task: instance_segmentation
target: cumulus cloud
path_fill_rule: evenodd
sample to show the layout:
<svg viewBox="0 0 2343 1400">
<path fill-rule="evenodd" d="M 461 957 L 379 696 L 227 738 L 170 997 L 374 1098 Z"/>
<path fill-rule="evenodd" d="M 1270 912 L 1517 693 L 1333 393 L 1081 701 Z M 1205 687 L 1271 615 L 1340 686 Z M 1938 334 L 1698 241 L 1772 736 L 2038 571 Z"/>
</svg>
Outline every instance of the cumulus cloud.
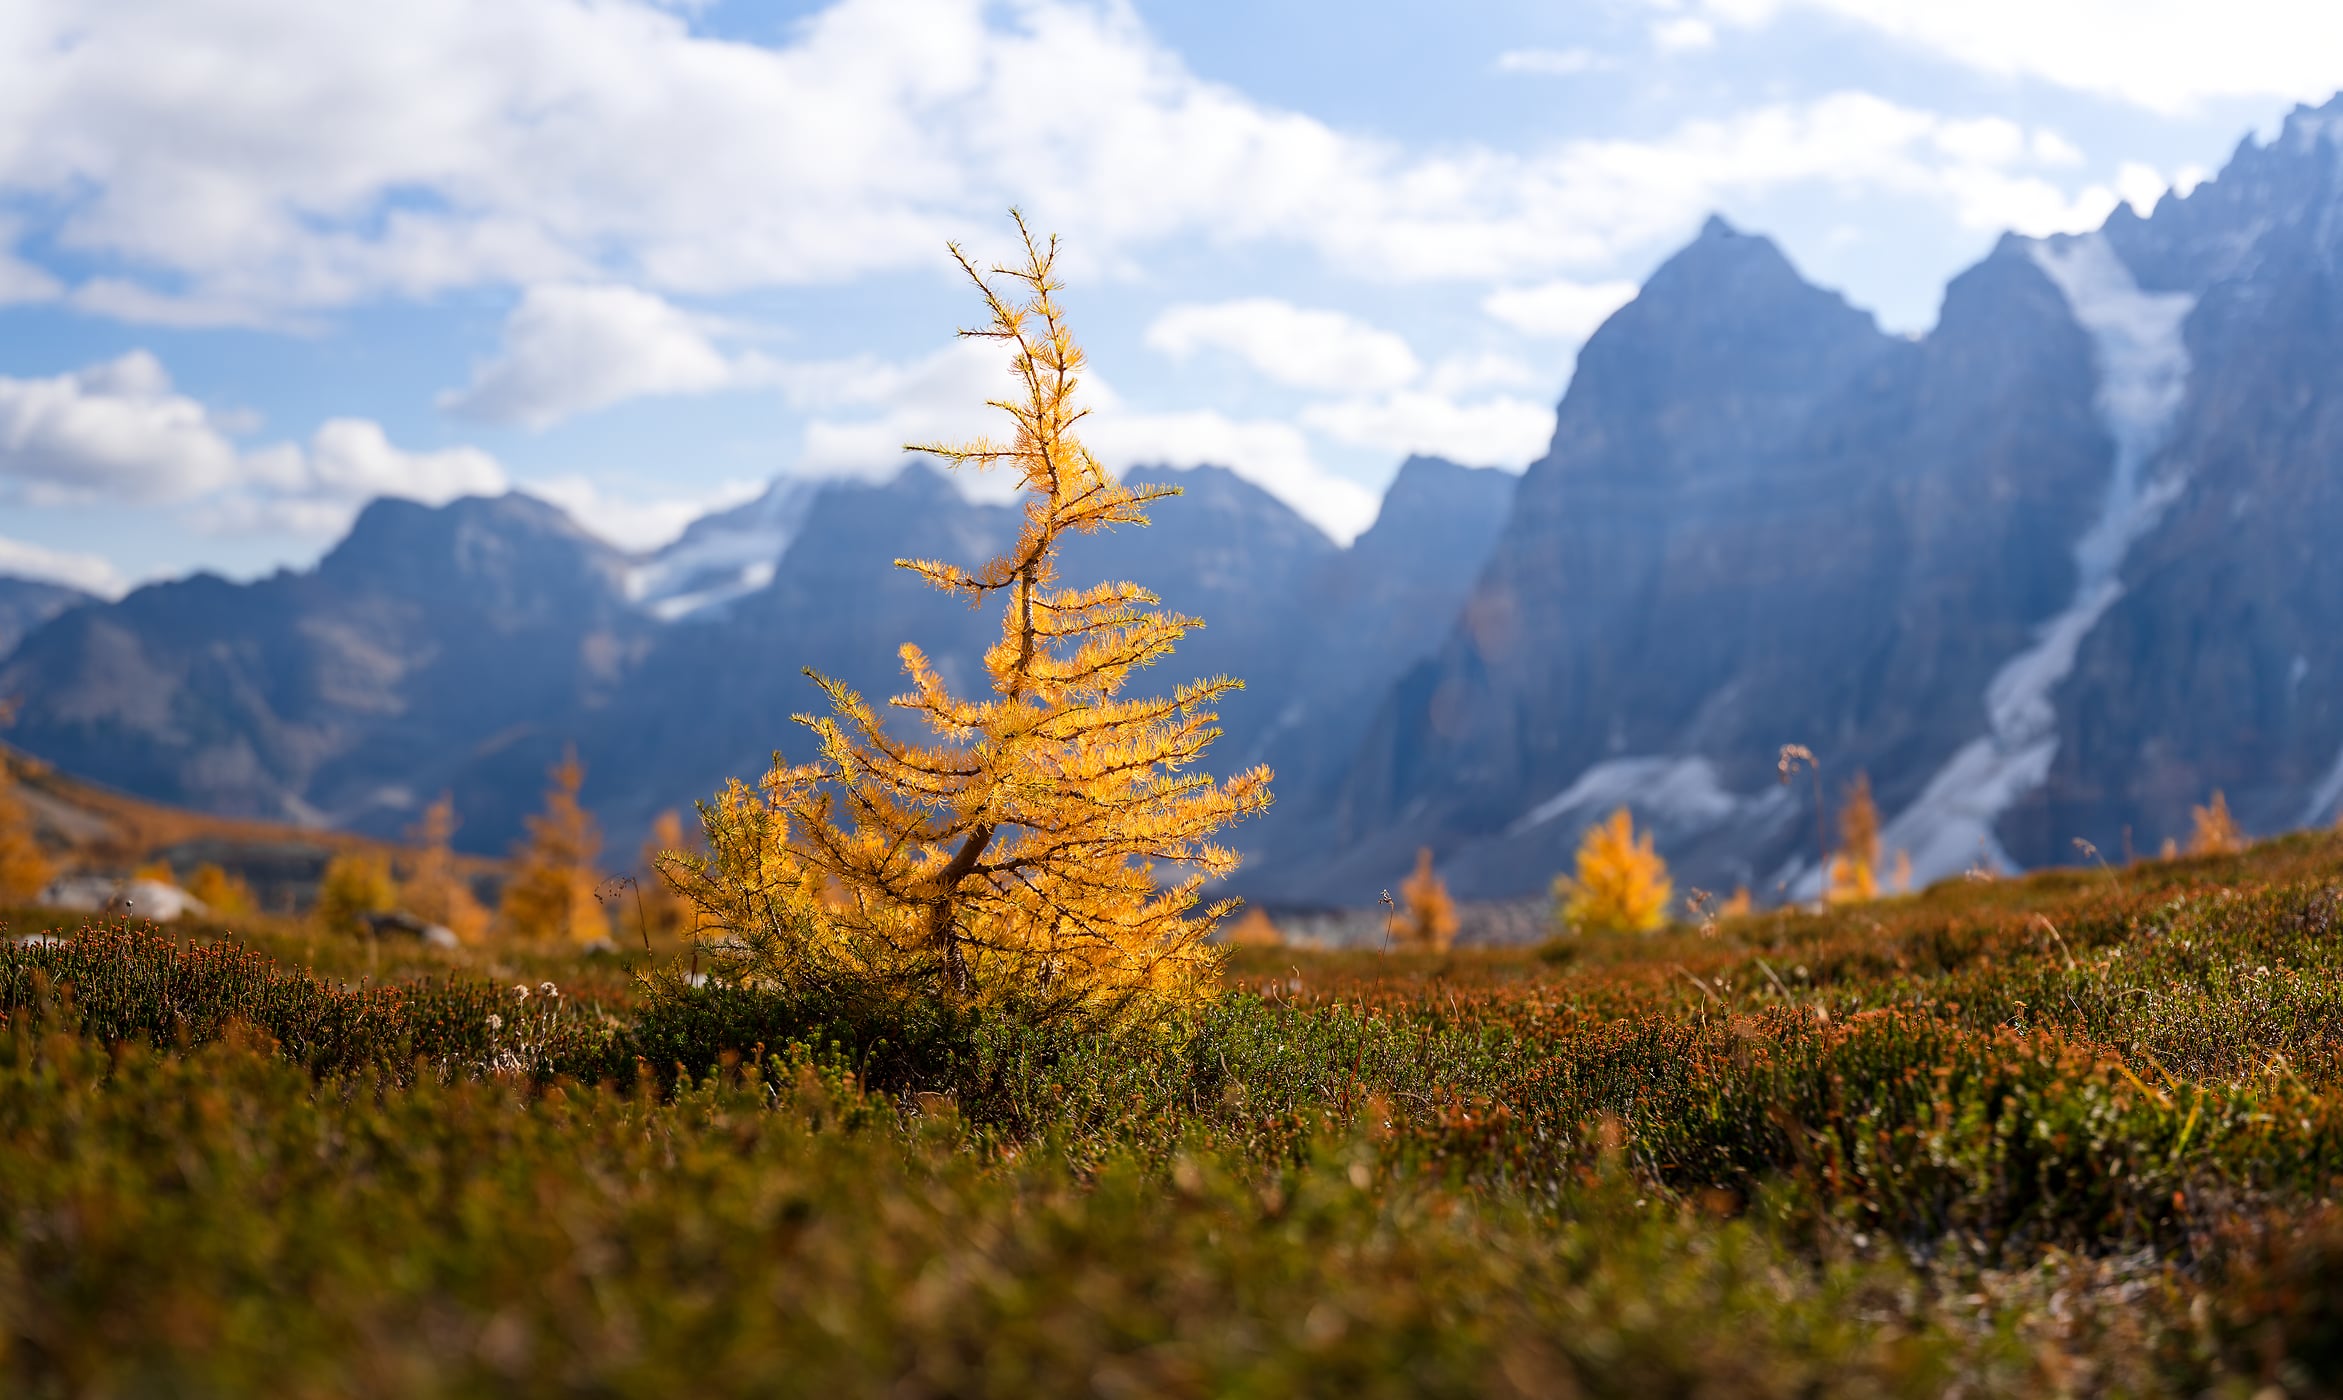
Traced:
<svg viewBox="0 0 2343 1400">
<path fill-rule="evenodd" d="M 1205 348 L 1232 354 L 1272 381 L 1290 386 L 1317 390 L 1370 391 L 1400 387 L 1416 378 L 1422 366 L 1404 338 L 1338 311 L 1304 309 L 1272 298 L 1250 298 L 1209 304 L 1173 306 L 1157 316 L 1144 335 L 1147 345 L 1182 360 Z"/>
<path fill-rule="evenodd" d="M 1589 282 L 1560 279 L 1529 286 L 1501 288 L 1486 296 L 1481 304 L 1485 312 L 1525 335 L 1582 343 L 1603 321 L 1637 294 L 1635 283 L 1617 279 Z"/>
<path fill-rule="evenodd" d="M 1341 396 L 1306 404 L 1299 415 L 1301 424 L 1345 445 L 1375 448 L 1396 456 L 1423 451 L 1481 463 L 1522 463 L 1537 455 L 1552 428 L 1552 411 L 1536 403 L 1503 394 L 1466 400 L 1491 389 L 1539 386 L 1546 378 L 1516 358 L 1488 352 L 1450 357 L 1428 369 L 1402 337 L 1340 312 L 1299 308 L 1275 299 L 1258 298 L 1204 305 L 1175 306 L 1157 317 L 1145 334 L 1148 345 L 1182 358 L 1205 347 L 1230 353 L 1279 385 Z"/>
<path fill-rule="evenodd" d="M 1407 389 L 1394 393 L 1310 404 L 1301 411 L 1304 423 L 1345 444 L 1378 448 L 1393 456 L 1424 452 L 1479 465 L 1522 466 L 1542 454 L 1552 435 L 1556 416 L 1551 405 L 1510 396 L 1497 396 L 1466 404 L 1443 394 Z"/>
<path fill-rule="evenodd" d="M 437 503 L 459 495 L 504 490 L 504 473 L 492 457 L 468 446 L 420 453 L 399 448 L 371 420 L 333 419 L 320 426 L 307 444 L 279 443 L 246 450 L 233 441 L 236 420 L 176 391 L 161 361 L 143 350 L 48 379 L 0 377 L 0 488 L 29 503 L 185 504 L 199 527 L 221 531 L 278 529 L 318 534 L 344 525 L 357 504 L 376 495 L 397 495 Z"/>
<path fill-rule="evenodd" d="M 0 574 L 57 583 L 105 598 L 118 598 L 128 590 L 129 582 L 113 563 L 97 555 L 61 550 L 0 536 Z"/>
<path fill-rule="evenodd" d="M 531 288 L 506 320 L 500 353 L 477 371 L 469 387 L 442 396 L 441 406 L 472 419 L 542 428 L 569 417 L 639 396 L 702 393 L 740 382 L 744 368 L 715 347 L 706 324 L 651 293 L 619 285 L 551 285 Z"/>
<path fill-rule="evenodd" d="M 174 392 L 161 362 L 142 350 L 62 376 L 24 379 L 0 377 L 0 477 L 37 502 L 101 499 L 140 503 L 186 499 L 226 487 L 237 479 L 242 463 L 235 448 L 214 425 L 204 405 Z"/>
<path fill-rule="evenodd" d="M 2160 111 L 2177 113 L 2217 97 L 2321 101 L 2343 86 L 2343 9 L 2327 0 L 2237 0 L 2214 6 L 2195 0 L 1971 0 L 1949 5 L 1937 0 L 1706 0 L 1705 12 L 1718 21 L 1760 26 L 1791 10 L 1819 11 L 1989 74 L 2031 78 Z"/>
<path fill-rule="evenodd" d="M 883 475 L 898 469 L 909 443 L 952 442 L 1005 431 L 1005 420 L 984 402 L 1012 391 L 1000 347 L 985 341 L 957 341 L 927 356 L 897 363 L 870 357 L 774 366 L 775 380 L 806 417 L 796 469 L 813 474 Z M 1373 521 L 1376 494 L 1317 461 L 1306 433 L 1288 421 L 1240 418 L 1212 410 L 1155 410 L 1132 405 L 1097 373 L 1084 377 L 1079 400 L 1089 411 L 1080 428 L 1083 439 L 1110 469 L 1120 471 L 1141 463 L 1218 463 L 1262 487 L 1340 540 L 1352 538 Z M 1016 484 L 1000 472 L 964 472 L 957 478 L 962 490 L 975 499 L 1007 500 Z"/>
<path fill-rule="evenodd" d="M 401 6 L 281 6 L 253 24 L 240 0 L 23 0 L 0 47 L 0 131 L 66 133 L 71 139 L 0 141 L 0 189 L 26 198 L 56 246 L 122 269 L 75 293 L 85 305 L 135 319 L 269 322 L 333 307 L 474 286 L 624 285 L 671 297 L 816 283 L 935 263 L 945 237 L 992 238 L 1002 206 L 1015 201 L 1095 268 L 1126 266 L 1139 249 L 1180 239 L 1295 246 L 1342 271 L 1376 278 L 1537 282 L 1678 236 L 1728 196 L 1801 183 L 1883 183 L 1948 204 L 1970 225 L 2010 202 L 1987 175 L 2008 169 L 1998 154 L 1944 149 L 1939 117 L 1853 94 L 1780 104 L 1643 138 L 1574 139 L 1519 152 L 1466 144 L 1425 151 L 1338 128 L 1200 77 L 1149 34 L 1130 5 L 1079 0 L 840 0 L 766 45 L 701 34 L 676 13 L 632 0 L 415 1 Z M 555 391 L 516 370 L 475 386 L 481 406 L 537 404 Z M 650 382 L 703 382 L 714 369 L 681 341 Z M 1917 4 L 1892 6 L 1916 28 L 1955 22 Z M 1679 40 L 1728 15 L 1672 18 Z M 1548 71 L 1573 60 L 1499 59 L 1519 71 Z"/>
</svg>

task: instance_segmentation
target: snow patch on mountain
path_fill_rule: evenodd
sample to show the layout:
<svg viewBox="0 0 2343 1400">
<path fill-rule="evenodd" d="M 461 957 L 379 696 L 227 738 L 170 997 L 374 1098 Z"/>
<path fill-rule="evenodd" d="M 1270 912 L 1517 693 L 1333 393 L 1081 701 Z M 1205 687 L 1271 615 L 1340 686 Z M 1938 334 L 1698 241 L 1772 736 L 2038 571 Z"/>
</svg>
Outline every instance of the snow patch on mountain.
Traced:
<svg viewBox="0 0 2343 1400">
<path fill-rule="evenodd" d="M 1961 748 L 1881 834 L 1884 849 L 1909 851 L 1916 880 L 1925 883 L 1976 865 L 2005 870 L 2016 868 L 1993 831 L 2002 813 L 2046 781 L 2057 744 L 2053 691 L 2072 671 L 2079 645 L 2122 594 L 2121 567 L 2131 547 L 2151 530 L 2186 483 L 2175 474 L 2149 480 L 2148 467 L 2162 448 L 2185 397 L 2191 367 L 2181 327 L 2196 303 L 2194 294 L 2145 292 L 2101 233 L 2034 243 L 2029 255 L 2059 289 L 2096 349 L 2099 377 L 2095 405 L 2115 444 L 2114 461 L 2101 511 L 2073 548 L 2078 575 L 2071 603 L 2039 626 L 2033 643 L 2001 666 L 1985 695 L 1989 732 Z"/>
<path fill-rule="evenodd" d="M 659 620 L 671 622 L 707 613 L 770 584 L 781 559 L 791 545 L 823 483 L 817 481 L 778 480 L 759 498 L 735 509 L 701 518 L 673 543 L 630 569 L 625 582 L 627 596 L 635 605 Z"/>
<path fill-rule="evenodd" d="M 1597 820 L 1624 805 L 1649 825 L 1671 836 L 1712 830 L 1775 796 L 1769 793 L 1754 799 L 1737 797 L 1721 785 L 1715 766 L 1704 757 L 1639 756 L 1602 761 L 1588 768 L 1564 791 L 1528 811 L 1506 832 L 1510 837 L 1565 817 L 1579 818 L 1581 824 Z"/>
</svg>

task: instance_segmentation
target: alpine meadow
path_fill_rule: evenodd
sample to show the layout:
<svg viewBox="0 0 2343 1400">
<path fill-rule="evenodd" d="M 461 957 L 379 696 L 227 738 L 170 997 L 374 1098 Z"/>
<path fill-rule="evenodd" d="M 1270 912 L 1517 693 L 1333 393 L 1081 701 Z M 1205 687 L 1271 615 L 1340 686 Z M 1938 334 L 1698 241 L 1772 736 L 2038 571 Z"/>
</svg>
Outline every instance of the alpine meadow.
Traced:
<svg viewBox="0 0 2343 1400">
<path fill-rule="evenodd" d="M 0 1400 L 268 1397 L 2142 1397 L 2343 1400 L 2343 292 L 2343 24 L 2325 6 L 1780 0 L 1475 9 L 1131 0 L 513 0 L 499 7 L 18 0 L 0 18 Z"/>
</svg>

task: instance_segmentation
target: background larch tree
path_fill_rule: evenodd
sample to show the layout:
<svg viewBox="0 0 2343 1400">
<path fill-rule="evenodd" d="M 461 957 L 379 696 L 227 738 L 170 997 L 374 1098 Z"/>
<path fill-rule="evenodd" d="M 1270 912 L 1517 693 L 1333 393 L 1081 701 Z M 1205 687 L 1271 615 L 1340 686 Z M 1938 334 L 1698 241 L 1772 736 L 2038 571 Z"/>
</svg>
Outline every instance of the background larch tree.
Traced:
<svg viewBox="0 0 2343 1400">
<path fill-rule="evenodd" d="M 1839 846 L 1829 862 L 1826 897 L 1833 902 L 1862 902 L 1877 898 L 1879 891 L 1880 822 L 1867 775 L 1859 772 L 1843 793 L 1839 814 Z"/>
<path fill-rule="evenodd" d="M 0 904 L 22 905 L 31 903 L 51 880 L 55 868 L 37 841 L 31 814 L 17 789 L 17 781 L 9 756 L 0 753 Z"/>
<path fill-rule="evenodd" d="M 705 918 L 747 949 L 730 960 L 731 975 L 778 984 L 997 1008 L 1029 1020 L 1097 1026 L 1154 1022 L 1214 995 L 1218 955 L 1206 937 L 1234 902 L 1198 907 L 1204 882 L 1235 870 L 1236 855 L 1210 838 L 1222 825 L 1266 807 L 1270 772 L 1259 767 L 1219 783 L 1196 767 L 1218 731 L 1211 702 L 1240 683 L 1213 677 L 1146 699 L 1123 694 L 1133 670 L 1163 660 L 1197 620 L 1157 609 L 1158 598 L 1134 583 L 1062 584 L 1057 552 L 1069 536 L 1147 523 L 1146 508 L 1177 490 L 1121 484 L 1076 437 L 1075 390 L 1084 361 L 1056 301 L 1055 239 L 1039 244 L 1019 216 L 1022 261 L 982 273 L 956 245 L 950 251 L 984 298 L 988 324 L 961 334 L 999 341 L 1008 349 L 1016 394 L 993 403 L 1015 426 L 1008 441 L 911 446 L 958 466 L 1013 470 L 1024 489 L 1024 529 L 1009 552 L 973 570 L 936 560 L 897 561 L 947 594 L 1000 608 L 1000 637 L 983 658 L 992 694 L 978 701 L 952 696 L 917 646 L 899 649 L 911 689 L 891 703 L 919 717 L 932 741 L 896 738 L 857 692 L 809 671 L 831 702 L 831 715 L 798 717 L 819 739 L 817 762 L 774 765 L 757 795 L 737 787 L 704 809 L 711 856 L 677 863 Z"/>
<path fill-rule="evenodd" d="M 1583 933 L 1638 933 L 1656 930 L 1665 925 L 1674 890 L 1664 861 L 1655 851 L 1651 834 L 1636 835 L 1629 810 L 1622 806 L 1604 821 L 1588 828 L 1577 851 L 1575 876 L 1558 877 L 1553 891 L 1560 920 L 1568 930 Z"/>
<path fill-rule="evenodd" d="M 1416 868 L 1400 887 L 1400 912 L 1395 931 L 1402 946 L 1424 951 L 1446 952 L 1453 942 L 1459 923 L 1454 901 L 1436 871 L 1430 847 L 1420 848 Z"/>
<path fill-rule="evenodd" d="M 399 901 L 409 913 L 448 929 L 463 943 L 476 943 L 487 930 L 489 915 L 457 868 L 452 850 L 452 837 L 459 825 L 451 794 L 444 793 L 427 807 L 420 821 L 407 834 L 417 847 L 399 891 Z"/>
<path fill-rule="evenodd" d="M 578 800 L 585 770 L 573 750 L 551 769 L 544 811 L 526 819 L 527 840 L 515 856 L 515 870 L 502 892 L 497 915 L 507 933 L 520 939 L 588 944 L 609 936 L 609 923 L 596 896 L 596 862 L 602 840 L 598 825 Z"/>
</svg>

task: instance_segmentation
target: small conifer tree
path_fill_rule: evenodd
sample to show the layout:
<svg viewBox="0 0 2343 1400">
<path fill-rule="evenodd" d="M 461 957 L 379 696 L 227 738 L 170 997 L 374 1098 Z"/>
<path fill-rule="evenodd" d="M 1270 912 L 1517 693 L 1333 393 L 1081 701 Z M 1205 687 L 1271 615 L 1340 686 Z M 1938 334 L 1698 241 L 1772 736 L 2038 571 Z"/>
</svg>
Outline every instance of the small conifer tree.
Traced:
<svg viewBox="0 0 2343 1400">
<path fill-rule="evenodd" d="M 415 916 L 446 928 L 465 944 L 478 941 L 486 932 L 490 916 L 456 866 L 451 841 L 459 823 L 451 794 L 444 793 L 430 804 L 408 835 L 417 847 L 398 895 L 403 906 Z"/>
<path fill-rule="evenodd" d="M 1555 881 L 1554 895 L 1564 926 L 1579 933 L 1642 933 L 1663 927 L 1674 891 L 1664 862 L 1655 850 L 1649 832 L 1637 837 L 1629 811 L 1621 806 L 1610 818 L 1587 829 L 1576 857 L 1576 877 L 1562 876 Z"/>
<path fill-rule="evenodd" d="M 31 814 L 18 790 L 14 769 L 7 755 L 0 755 L 0 904 L 25 905 L 38 898 L 54 875 L 53 865 L 37 841 Z"/>
<path fill-rule="evenodd" d="M 1431 849 L 1420 847 L 1416 868 L 1400 887 L 1402 912 L 1394 930 L 1400 945 L 1420 950 L 1446 952 L 1452 943 L 1458 928 L 1458 919 L 1453 900 L 1435 870 Z"/>
<path fill-rule="evenodd" d="M 1845 790 L 1839 812 L 1840 841 L 1829 866 L 1828 897 L 1832 903 L 1867 902 L 1878 897 L 1879 819 L 1867 775 L 1859 772 Z"/>
<path fill-rule="evenodd" d="M 507 934 L 523 940 L 587 944 L 608 938 L 610 926 L 597 896 L 595 863 L 602 842 L 598 825 L 578 800 L 585 769 L 572 749 L 552 768 L 543 811 L 526 819 L 527 838 L 515 856 L 515 869 L 504 889 L 497 914 Z"/>
<path fill-rule="evenodd" d="M 2240 831 L 2231 815 L 2223 792 L 2216 790 L 2207 805 L 2192 808 L 2192 832 L 2188 847 L 2190 855 L 2228 854 L 2242 849 L 2244 842 Z"/>
<path fill-rule="evenodd" d="M 396 892 L 388 862 L 376 855 L 360 852 L 346 852 L 333 856 L 325 869 L 313 914 L 318 924 L 328 931 L 347 936 L 367 931 L 363 916 L 394 907 Z"/>
<path fill-rule="evenodd" d="M 818 739 L 819 759 L 799 766 L 777 761 L 757 794 L 735 786 L 703 809 L 710 855 L 671 863 L 709 926 L 746 950 L 724 962 L 729 976 L 800 990 L 997 1009 L 1030 1021 L 1096 1027 L 1156 1024 L 1214 995 L 1218 953 L 1207 937 L 1234 902 L 1198 906 L 1203 883 L 1234 871 L 1237 857 L 1211 839 L 1219 827 L 1267 806 L 1269 771 L 1260 767 L 1220 783 L 1196 768 L 1217 730 L 1212 703 L 1239 683 L 1220 677 L 1180 686 L 1166 698 L 1125 695 L 1133 670 L 1163 660 L 1197 620 L 1158 610 L 1156 597 L 1132 582 L 1069 586 L 1058 579 L 1058 551 L 1069 537 L 1147 523 L 1147 507 L 1177 491 L 1120 483 L 1077 438 L 1076 382 L 1084 361 L 1056 300 L 1055 239 L 1039 243 L 1018 216 L 1022 259 L 985 274 L 956 246 L 950 251 L 984 298 L 989 323 L 962 334 L 1001 342 L 1010 353 L 1015 393 L 994 403 L 1015 425 L 1009 440 L 912 447 L 958 466 L 1009 469 L 1024 489 L 1024 530 L 1008 552 L 973 570 L 934 560 L 897 561 L 947 595 L 1000 607 L 1000 637 L 983 658 L 991 695 L 956 698 L 916 646 L 900 648 L 910 691 L 892 701 L 931 732 L 925 744 L 891 735 L 859 693 L 816 674 L 832 713 L 798 717 Z"/>
</svg>

